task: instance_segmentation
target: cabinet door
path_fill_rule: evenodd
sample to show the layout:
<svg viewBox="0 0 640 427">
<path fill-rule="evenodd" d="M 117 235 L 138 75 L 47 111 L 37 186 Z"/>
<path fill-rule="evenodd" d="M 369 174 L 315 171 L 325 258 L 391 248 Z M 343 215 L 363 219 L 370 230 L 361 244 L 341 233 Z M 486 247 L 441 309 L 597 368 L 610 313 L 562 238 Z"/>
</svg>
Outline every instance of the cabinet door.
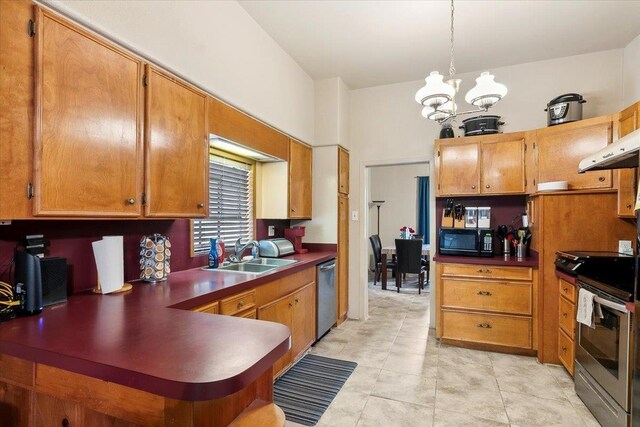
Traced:
<svg viewBox="0 0 640 427">
<path fill-rule="evenodd" d="M 570 190 L 606 188 L 612 188 L 612 171 L 592 171 L 581 174 L 577 172 L 579 163 L 583 158 L 598 151 L 611 142 L 612 130 L 612 122 L 607 118 L 596 118 L 543 129 L 537 131 L 538 177 L 538 183 L 554 181 L 567 181 Z"/>
<path fill-rule="evenodd" d="M 0 1 L 0 158 L 0 174 L 1 178 L 0 203 L 0 219 L 18 219 L 31 217 L 33 212 L 32 202 L 27 196 L 28 183 L 32 182 L 33 164 L 33 147 L 32 143 L 33 131 L 34 71 L 33 58 L 34 48 L 33 41 L 26 33 L 26 23 L 33 18 L 33 4 L 28 0 Z"/>
<path fill-rule="evenodd" d="M 436 174 L 438 182 L 436 192 L 438 196 L 453 195 L 470 195 L 479 193 L 479 182 L 478 165 L 479 147 L 477 142 L 473 143 L 456 144 L 449 142 L 436 145 Z"/>
<path fill-rule="evenodd" d="M 35 413 L 35 425 L 39 427 L 79 426 L 84 424 L 79 422 L 81 413 L 81 408 L 76 404 L 67 401 L 63 401 L 50 396 L 38 393 L 36 396 Z"/>
<path fill-rule="evenodd" d="M 292 351 L 292 360 L 294 360 L 314 342 L 316 337 L 316 286 L 315 282 L 307 285 L 292 295 L 293 305 Z"/>
<path fill-rule="evenodd" d="M 24 388 L 3 382 L 0 382 L 0 420 L 8 426 L 23 427 L 27 427 L 31 425 L 30 419 L 32 414 L 31 407 L 31 392 Z"/>
<path fill-rule="evenodd" d="M 348 310 L 349 264 L 349 200 L 347 196 L 339 195 L 338 198 L 338 249 L 337 272 L 337 308 L 338 324 L 346 319 Z"/>
<path fill-rule="evenodd" d="M 617 212 L 619 217 L 631 218 L 635 218 L 634 208 L 637 185 L 637 178 L 638 168 L 631 169 L 620 169 L 617 171 L 618 177 L 618 201 Z M 635 130 L 639 128 L 640 114 L 640 102 L 629 107 L 621 112 L 619 118 L 618 126 L 619 138 L 627 135 Z"/>
<path fill-rule="evenodd" d="M 37 9 L 35 105 L 34 171 L 35 199 L 34 214 L 56 216 L 84 216 L 135 217 L 141 215 L 142 173 L 143 164 L 141 135 L 143 110 L 142 87 L 143 62 L 43 9 Z"/>
<path fill-rule="evenodd" d="M 338 180 L 338 189 L 339 193 L 347 195 L 349 194 L 349 153 L 342 148 L 338 148 L 338 169 L 339 173 Z"/>
<path fill-rule="evenodd" d="M 282 324 L 288 327 L 293 331 L 293 301 L 291 296 L 288 295 L 267 305 L 260 307 L 258 311 L 258 319 L 263 320 L 270 321 Z M 273 366 L 274 377 L 276 376 L 292 362 L 292 350 L 290 349 L 287 353 L 280 358 Z M 291 340 L 293 345 L 293 332 Z"/>
<path fill-rule="evenodd" d="M 312 149 L 309 147 L 292 139 L 290 143 L 289 168 L 289 218 L 311 218 L 312 214 Z"/>
<path fill-rule="evenodd" d="M 481 144 L 481 192 L 485 194 L 498 194 L 525 193 L 524 146 L 524 139 L 516 139 L 518 140 L 496 141 L 483 141 Z"/>
<path fill-rule="evenodd" d="M 147 67 L 148 87 L 146 93 L 146 126 L 145 130 L 146 178 L 146 196 L 145 215 L 153 217 L 205 217 L 208 201 L 207 192 L 208 146 L 206 134 L 206 96 L 192 87 L 173 78 L 152 67 Z"/>
</svg>

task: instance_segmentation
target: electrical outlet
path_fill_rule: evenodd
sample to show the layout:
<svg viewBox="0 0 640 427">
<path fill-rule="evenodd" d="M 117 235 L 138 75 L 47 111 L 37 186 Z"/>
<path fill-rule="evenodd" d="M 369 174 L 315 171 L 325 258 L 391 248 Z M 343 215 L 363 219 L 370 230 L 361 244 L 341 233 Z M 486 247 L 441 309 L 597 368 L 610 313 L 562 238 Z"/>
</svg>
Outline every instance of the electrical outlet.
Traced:
<svg viewBox="0 0 640 427">
<path fill-rule="evenodd" d="M 272 225 L 268 226 L 268 237 L 273 237 L 275 234 L 275 226 L 270 226 Z"/>
<path fill-rule="evenodd" d="M 359 214 L 357 210 L 353 210 L 355 211 L 352 211 L 351 218 L 352 221 L 358 221 L 359 217 Z"/>
<path fill-rule="evenodd" d="M 633 241 L 623 240 L 619 240 L 619 252 L 622 253 L 626 254 L 633 255 L 632 242 Z"/>
</svg>

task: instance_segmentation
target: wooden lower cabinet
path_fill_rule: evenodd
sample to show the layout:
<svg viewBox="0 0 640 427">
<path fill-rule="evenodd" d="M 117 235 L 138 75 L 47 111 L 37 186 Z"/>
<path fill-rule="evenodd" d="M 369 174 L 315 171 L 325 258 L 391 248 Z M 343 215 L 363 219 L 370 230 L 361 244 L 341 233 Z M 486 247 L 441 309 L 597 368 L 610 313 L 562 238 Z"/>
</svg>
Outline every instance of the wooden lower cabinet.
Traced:
<svg viewBox="0 0 640 427">
<path fill-rule="evenodd" d="M 77 404 L 52 397 L 45 394 L 37 393 L 35 401 L 35 425 L 39 427 L 51 427 L 84 425 L 80 423 L 81 417 L 80 407 Z"/>
<path fill-rule="evenodd" d="M 562 364 L 573 377 L 574 374 L 575 341 L 577 337 L 576 306 L 577 302 L 577 290 L 575 285 L 561 278 L 558 278 L 559 288 L 560 293 L 559 300 L 558 323 L 558 358 Z"/>
<path fill-rule="evenodd" d="M 32 393 L 28 389 L 8 383 L 0 381 L 0 415 L 1 425 L 20 427 L 28 427 L 32 425 L 31 421 L 32 415 L 30 409 L 30 405 Z"/>
<path fill-rule="evenodd" d="M 437 263 L 437 294 L 436 337 L 450 344 L 500 351 L 530 354 L 537 349 L 536 318 L 536 303 L 537 271 L 529 267 L 519 267 Z"/>
<path fill-rule="evenodd" d="M 273 366 L 274 377 L 278 376 L 285 370 L 315 341 L 316 327 L 316 306 L 315 302 L 316 294 L 316 282 L 311 282 L 300 289 L 258 309 L 258 319 L 280 323 L 290 328 L 291 332 L 291 347 L 288 353 L 279 359 Z"/>
</svg>

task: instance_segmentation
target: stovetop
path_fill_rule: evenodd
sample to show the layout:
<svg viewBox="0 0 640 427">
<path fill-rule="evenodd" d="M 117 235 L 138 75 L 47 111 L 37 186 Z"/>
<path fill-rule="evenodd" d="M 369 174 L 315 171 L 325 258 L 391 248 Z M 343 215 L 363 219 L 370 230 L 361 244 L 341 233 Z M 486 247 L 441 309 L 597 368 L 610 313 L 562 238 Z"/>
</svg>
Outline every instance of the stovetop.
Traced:
<svg viewBox="0 0 640 427">
<path fill-rule="evenodd" d="M 586 280 L 591 284 L 597 286 L 606 292 L 619 295 L 622 298 L 627 299 L 634 295 L 635 261 L 635 256 L 612 252 L 578 251 L 568 251 L 564 252 L 557 252 L 555 265 L 557 269 L 565 273 L 575 276 L 579 276 L 579 279 Z"/>
</svg>

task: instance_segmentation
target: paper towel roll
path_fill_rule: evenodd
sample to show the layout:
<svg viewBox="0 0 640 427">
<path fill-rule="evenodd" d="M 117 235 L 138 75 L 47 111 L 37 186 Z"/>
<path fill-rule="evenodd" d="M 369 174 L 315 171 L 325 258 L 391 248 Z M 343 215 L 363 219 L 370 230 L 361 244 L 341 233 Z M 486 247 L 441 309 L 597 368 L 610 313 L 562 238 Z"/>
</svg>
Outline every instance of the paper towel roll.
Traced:
<svg viewBox="0 0 640 427">
<path fill-rule="evenodd" d="M 123 236 L 104 236 L 103 240 L 97 241 L 92 243 L 97 270 L 101 289 L 103 294 L 109 293 L 118 290 L 123 287 L 124 279 Z"/>
</svg>

